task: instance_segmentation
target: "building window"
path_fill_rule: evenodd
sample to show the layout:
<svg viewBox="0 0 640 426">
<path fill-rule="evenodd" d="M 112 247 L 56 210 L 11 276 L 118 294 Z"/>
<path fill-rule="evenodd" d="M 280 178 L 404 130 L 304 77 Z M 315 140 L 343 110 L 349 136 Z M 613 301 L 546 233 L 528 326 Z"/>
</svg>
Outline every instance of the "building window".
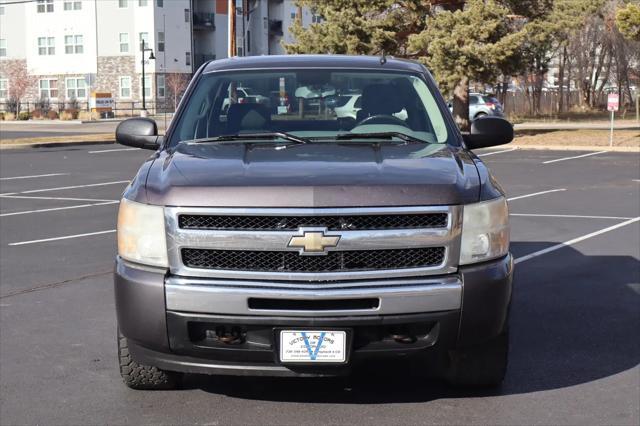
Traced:
<svg viewBox="0 0 640 426">
<path fill-rule="evenodd" d="M 54 11 L 54 7 L 53 0 L 37 0 L 37 13 L 50 13 Z"/>
<path fill-rule="evenodd" d="M 314 14 L 312 16 L 312 23 L 318 24 L 322 22 L 322 17 L 320 15 Z"/>
<path fill-rule="evenodd" d="M 73 1 L 65 0 L 64 3 L 64 9 L 65 11 L 76 10 L 81 10 L 82 8 L 82 2 L 77 0 Z"/>
<path fill-rule="evenodd" d="M 149 46 L 149 34 L 146 32 L 142 32 L 140 33 L 139 34 L 139 45 L 141 48 L 144 41 L 144 46 L 148 48 Z"/>
<path fill-rule="evenodd" d="M 38 37 L 38 55 L 55 55 L 55 37 Z"/>
<path fill-rule="evenodd" d="M 191 64 L 191 54 L 190 52 L 186 52 L 185 62 L 186 66 L 190 66 Z"/>
<path fill-rule="evenodd" d="M 131 77 L 128 76 L 124 76 L 119 78 L 119 92 L 120 98 L 131 98 Z"/>
<path fill-rule="evenodd" d="M 39 88 L 40 98 L 46 99 L 48 98 L 52 98 L 54 99 L 58 97 L 57 79 L 40 79 L 39 82 Z"/>
<path fill-rule="evenodd" d="M 0 15 L 4 15 L 5 13 L 5 8 L 4 6 L 0 6 Z"/>
<path fill-rule="evenodd" d="M 297 16 L 297 12 L 296 10 L 292 10 L 290 16 L 292 20 L 295 20 Z"/>
<path fill-rule="evenodd" d="M 162 8 L 164 4 L 164 0 L 156 0 L 157 7 Z"/>
<path fill-rule="evenodd" d="M 120 53 L 128 53 L 129 51 L 129 34 L 127 33 L 120 33 L 119 35 L 119 39 Z"/>
<path fill-rule="evenodd" d="M 190 10 L 188 9 L 184 9 L 184 15 L 185 21 L 186 23 L 190 22 Z"/>
<path fill-rule="evenodd" d="M 6 99 L 8 96 L 8 79 L 0 79 L 0 99 Z"/>
<path fill-rule="evenodd" d="M 83 54 L 83 35 L 66 35 L 65 38 L 65 54 Z"/>
<path fill-rule="evenodd" d="M 138 0 L 138 6 L 141 7 L 146 7 L 148 5 L 148 1 L 146 0 Z"/>
<path fill-rule="evenodd" d="M 127 8 L 128 6 L 128 0 L 119 0 L 118 3 L 118 7 L 121 8 Z"/>
<path fill-rule="evenodd" d="M 146 75 L 144 79 L 144 97 L 146 98 L 150 98 L 152 94 L 151 80 L 151 76 Z M 142 77 L 140 80 L 141 84 L 140 88 L 141 92 L 140 92 L 142 97 Z"/>
<path fill-rule="evenodd" d="M 164 32 L 158 32 L 158 46 L 157 50 L 160 52 L 164 52 L 165 48 L 165 37 Z"/>
<path fill-rule="evenodd" d="M 157 77 L 156 81 L 157 97 L 160 98 L 164 98 L 166 95 L 166 90 L 165 75 L 163 74 L 158 74 Z"/>
<path fill-rule="evenodd" d="M 237 49 L 237 56 L 241 56 L 240 57 L 244 56 L 243 50 L 242 46 L 238 46 Z"/>
<path fill-rule="evenodd" d="M 67 99 L 83 99 L 87 97 L 86 82 L 84 78 L 68 78 L 65 80 L 66 96 Z"/>
<path fill-rule="evenodd" d="M 6 57 L 7 55 L 7 43 L 6 39 L 0 39 L 0 57 Z"/>
</svg>

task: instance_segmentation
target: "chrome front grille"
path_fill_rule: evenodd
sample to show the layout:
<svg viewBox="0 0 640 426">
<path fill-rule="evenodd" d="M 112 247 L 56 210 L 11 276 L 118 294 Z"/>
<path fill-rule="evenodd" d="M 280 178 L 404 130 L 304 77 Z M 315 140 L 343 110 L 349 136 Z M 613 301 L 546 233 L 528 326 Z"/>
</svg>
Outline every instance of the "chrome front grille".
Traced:
<svg viewBox="0 0 640 426">
<path fill-rule="evenodd" d="M 235 216 L 221 215 L 183 214 L 179 215 L 179 227 L 183 229 L 226 230 L 254 230 L 279 231 L 283 230 L 294 231 L 301 227 L 325 227 L 329 230 L 371 230 L 394 229 L 439 228 L 447 227 L 448 220 L 448 213 L 424 213 L 422 214 L 388 215 L 347 215 L 325 216 Z"/>
<path fill-rule="evenodd" d="M 457 271 L 462 209 L 457 206 L 443 207 L 430 207 L 311 209 L 265 209 L 165 208 L 168 247 L 171 273 L 180 276 L 187 276 L 230 279 L 317 282 L 418 276 L 451 273 Z M 318 249 L 300 245 L 300 239 L 306 240 L 307 233 L 336 243 L 323 245 Z"/>
</svg>

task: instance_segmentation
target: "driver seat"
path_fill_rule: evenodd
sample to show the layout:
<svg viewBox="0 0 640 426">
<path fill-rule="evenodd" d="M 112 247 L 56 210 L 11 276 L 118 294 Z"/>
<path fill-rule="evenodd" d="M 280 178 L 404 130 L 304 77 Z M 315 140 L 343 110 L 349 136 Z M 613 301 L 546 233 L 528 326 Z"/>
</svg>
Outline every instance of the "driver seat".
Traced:
<svg viewBox="0 0 640 426">
<path fill-rule="evenodd" d="M 365 87 L 362 93 L 362 108 L 356 113 L 356 119 L 358 123 L 368 117 L 379 115 L 386 115 L 390 116 L 403 110 L 403 105 L 399 89 L 389 84 L 373 84 Z"/>
</svg>

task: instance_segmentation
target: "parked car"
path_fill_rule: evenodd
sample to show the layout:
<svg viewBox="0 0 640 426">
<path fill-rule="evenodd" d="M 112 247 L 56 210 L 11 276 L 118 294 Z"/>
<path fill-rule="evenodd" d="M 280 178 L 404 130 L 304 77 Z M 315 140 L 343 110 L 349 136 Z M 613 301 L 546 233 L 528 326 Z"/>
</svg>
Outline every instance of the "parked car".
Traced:
<svg viewBox="0 0 640 426">
<path fill-rule="evenodd" d="M 491 95 L 475 93 L 471 93 L 469 96 L 469 120 L 473 120 L 487 116 L 504 117 L 504 113 L 502 105 L 497 98 Z M 452 103 L 449 101 L 449 111 L 453 111 Z"/>
<path fill-rule="evenodd" d="M 148 118 L 131 118 L 120 123 L 115 134 L 119 144 L 156 151 L 142 166 L 125 191 L 119 207 L 117 231 L 118 248 L 114 273 L 120 372 L 125 384 L 134 389 L 173 388 L 185 373 L 294 376 L 328 376 L 349 374 L 364 363 L 382 369 L 399 362 L 414 366 L 410 380 L 420 386 L 422 373 L 442 377 L 457 385 L 497 385 L 506 372 L 508 349 L 508 318 L 514 265 L 509 249 L 509 218 L 505 194 L 484 163 L 469 150 L 508 143 L 514 138 L 512 125 L 498 116 L 472 122 L 470 133 L 461 135 L 428 70 L 417 62 L 388 58 L 332 55 L 244 57 L 209 62 L 195 74 L 165 135 L 159 135 L 156 123 Z M 257 87 L 276 87 L 285 80 L 284 92 L 293 94 L 299 86 L 330 83 L 338 89 L 358 88 L 360 103 L 352 129 L 343 130 L 337 117 L 306 117 L 296 113 L 274 114 L 261 103 L 233 103 L 223 112 L 223 98 L 234 81 Z M 397 117 L 404 110 L 407 119 Z"/>
</svg>

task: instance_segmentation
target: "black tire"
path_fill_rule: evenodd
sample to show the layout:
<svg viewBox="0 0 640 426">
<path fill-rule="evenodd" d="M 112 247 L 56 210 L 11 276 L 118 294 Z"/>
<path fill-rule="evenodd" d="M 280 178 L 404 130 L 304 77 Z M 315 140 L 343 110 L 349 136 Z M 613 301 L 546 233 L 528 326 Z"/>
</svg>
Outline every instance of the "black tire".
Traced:
<svg viewBox="0 0 640 426">
<path fill-rule="evenodd" d="M 476 120 L 487 116 L 487 114 L 483 112 L 481 112 L 475 115 L 474 120 Z"/>
<path fill-rule="evenodd" d="M 120 374 L 125 384 L 130 388 L 140 390 L 166 390 L 175 389 L 179 386 L 182 377 L 182 373 L 165 371 L 153 366 L 143 365 L 136 362 L 132 359 L 129 351 L 127 339 L 118 331 L 118 353 Z"/>
<path fill-rule="evenodd" d="M 450 352 L 450 364 L 447 379 L 451 385 L 464 387 L 494 387 L 501 384 L 505 376 L 508 362 L 508 354 L 509 342 L 508 331 L 505 331 L 489 342 L 476 346 Z"/>
</svg>

